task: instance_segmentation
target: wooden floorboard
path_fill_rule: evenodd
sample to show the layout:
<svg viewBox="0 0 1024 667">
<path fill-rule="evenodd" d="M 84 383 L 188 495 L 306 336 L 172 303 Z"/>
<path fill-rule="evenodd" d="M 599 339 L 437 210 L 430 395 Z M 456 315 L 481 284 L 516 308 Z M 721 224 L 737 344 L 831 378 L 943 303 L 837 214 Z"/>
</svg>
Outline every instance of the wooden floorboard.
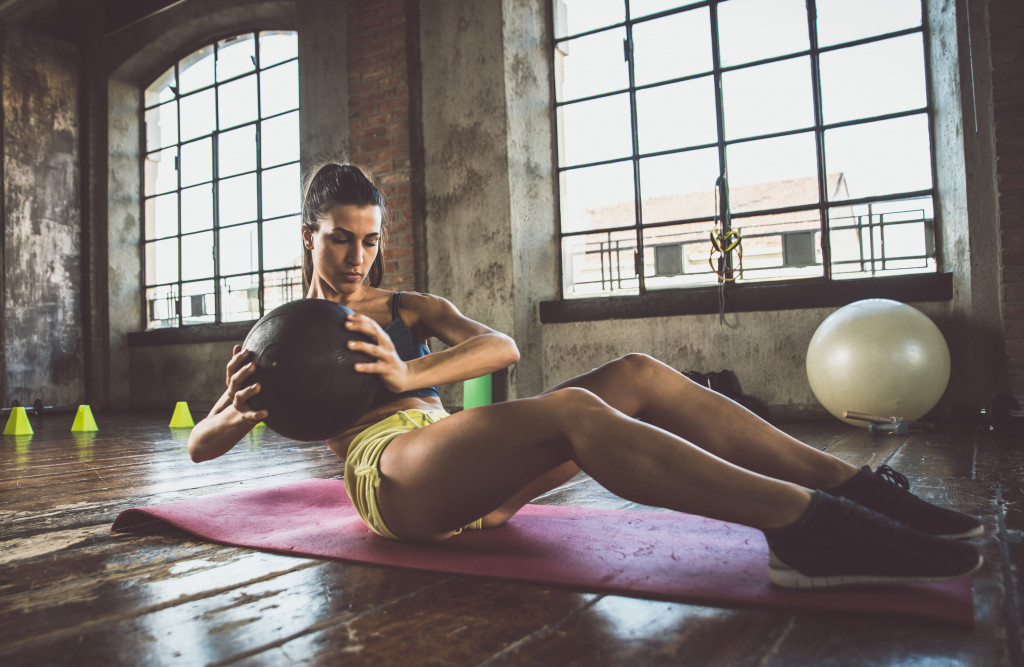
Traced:
<svg viewBox="0 0 1024 667">
<path fill-rule="evenodd" d="M 294 664 L 413 665 L 1023 665 L 1020 600 L 1024 599 L 1024 446 L 1020 435 L 999 435 L 968 425 L 944 425 L 932 432 L 877 437 L 834 420 L 781 424 L 790 434 L 859 466 L 889 464 L 905 474 L 922 497 L 976 514 L 984 520 L 988 533 L 977 541 L 986 558 L 985 568 L 974 578 L 975 628 L 963 628 L 892 616 L 724 609 L 440 574 L 287 556 L 213 544 L 156 522 L 132 533 L 111 534 L 110 524 L 122 509 L 242 489 L 273 486 L 312 477 L 341 478 L 341 463 L 320 443 L 295 443 L 262 429 L 222 459 L 196 466 L 187 459 L 184 432 L 167 428 L 167 415 L 101 417 L 99 433 L 70 434 L 71 416 L 48 415 L 33 420 L 33 437 L 4 436 L 0 450 L 0 654 L 1 665 L 290 665 Z M 638 508 L 606 491 L 584 474 L 536 501 L 607 508 Z"/>
</svg>

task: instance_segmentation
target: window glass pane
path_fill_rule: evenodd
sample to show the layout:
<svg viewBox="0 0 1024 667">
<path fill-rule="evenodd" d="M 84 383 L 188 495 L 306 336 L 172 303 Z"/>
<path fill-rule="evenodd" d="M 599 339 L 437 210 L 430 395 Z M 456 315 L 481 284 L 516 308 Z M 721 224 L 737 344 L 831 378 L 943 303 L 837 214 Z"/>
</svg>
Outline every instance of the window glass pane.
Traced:
<svg viewBox="0 0 1024 667">
<path fill-rule="evenodd" d="M 699 4 L 701 0 L 629 0 L 629 7 L 630 17 L 634 19 L 679 7 L 695 4 Z"/>
<path fill-rule="evenodd" d="M 246 321 L 259 318 L 259 294 L 258 275 L 244 275 L 221 279 L 222 317 L 224 321 Z"/>
<path fill-rule="evenodd" d="M 254 223 L 219 230 L 220 246 L 220 274 L 225 275 L 247 273 L 259 269 L 259 249 L 258 226 Z"/>
<path fill-rule="evenodd" d="M 640 161 L 640 168 L 643 220 L 645 224 L 714 216 L 717 211 L 715 185 L 719 172 L 717 148 L 647 158 Z"/>
<path fill-rule="evenodd" d="M 558 102 L 583 98 L 602 93 L 626 89 L 628 85 L 628 65 L 624 58 L 623 43 L 626 34 L 624 27 L 603 32 L 562 43 L 560 50 L 564 55 L 560 60 L 563 69 L 562 76 L 556 79 L 556 92 Z"/>
<path fill-rule="evenodd" d="M 178 197 L 176 193 L 171 193 L 166 195 L 146 199 L 145 206 L 145 238 L 149 240 L 176 235 L 178 231 Z"/>
<path fill-rule="evenodd" d="M 563 232 L 582 231 L 612 227 L 633 226 L 636 221 L 632 162 L 622 162 L 613 164 L 566 171 L 560 175 L 561 224 Z"/>
<path fill-rule="evenodd" d="M 735 144 L 727 147 L 728 182 L 730 208 L 732 212 L 764 210 L 819 202 L 818 192 L 814 134 L 809 132 L 803 134 Z"/>
<path fill-rule="evenodd" d="M 253 173 L 218 181 L 218 197 L 219 221 L 220 227 L 255 220 L 257 216 L 257 198 L 256 177 Z"/>
<path fill-rule="evenodd" d="M 214 273 L 213 246 L 213 233 L 212 231 L 182 236 L 181 241 L 181 252 L 182 280 L 191 280 L 212 277 Z"/>
<path fill-rule="evenodd" d="M 145 90 L 145 99 L 144 103 L 147 108 L 173 99 L 175 93 L 172 87 L 176 86 L 175 75 L 175 68 L 172 66 L 152 82 Z"/>
<path fill-rule="evenodd" d="M 299 212 L 301 205 L 300 175 L 298 164 L 292 164 L 265 171 L 262 175 L 262 214 L 265 219 Z"/>
<path fill-rule="evenodd" d="M 935 254 L 934 217 L 931 197 L 926 197 L 854 206 L 842 205 L 829 208 L 830 234 L 832 249 L 832 272 L 838 277 L 869 277 L 875 275 L 910 273 L 936 270 Z"/>
<path fill-rule="evenodd" d="M 573 298 L 638 293 L 639 283 L 635 274 L 634 255 L 636 248 L 635 230 L 605 232 L 562 238 L 563 288 L 566 297 Z"/>
<path fill-rule="evenodd" d="M 210 89 L 181 98 L 180 105 L 180 133 L 182 141 L 187 141 L 194 138 L 212 133 L 215 127 L 215 91 Z"/>
<path fill-rule="evenodd" d="M 920 33 L 906 36 L 823 53 L 820 58 L 823 110 L 825 124 L 926 107 L 926 93 L 923 44 Z"/>
<path fill-rule="evenodd" d="M 718 5 L 720 46 L 722 64 L 726 67 L 807 50 L 809 46 L 807 13 L 804 0 L 729 0 Z"/>
<path fill-rule="evenodd" d="M 184 187 L 212 180 L 213 175 L 212 142 L 210 136 L 181 146 L 181 185 Z"/>
<path fill-rule="evenodd" d="M 174 101 L 150 109 L 145 112 L 146 148 L 149 151 L 173 145 L 178 141 L 177 130 L 177 107 Z"/>
<path fill-rule="evenodd" d="M 214 47 L 210 45 L 197 51 L 180 61 L 179 66 L 180 85 L 179 94 L 185 94 L 213 84 L 214 80 Z"/>
<path fill-rule="evenodd" d="M 284 218 L 263 222 L 264 270 L 289 268 L 302 265 L 301 216 L 292 216 Z"/>
<path fill-rule="evenodd" d="M 152 285 L 178 281 L 178 239 L 172 238 L 145 243 L 146 285 Z"/>
<path fill-rule="evenodd" d="M 247 125 L 237 129 L 222 133 L 218 137 L 218 176 L 223 178 L 244 172 L 256 170 L 256 125 Z"/>
<path fill-rule="evenodd" d="M 216 67 L 217 71 L 217 80 L 222 81 L 255 70 L 255 41 L 252 33 L 222 40 L 218 43 Z"/>
<path fill-rule="evenodd" d="M 709 11 L 705 6 L 699 9 L 636 24 L 633 30 L 635 74 L 635 83 L 641 85 L 711 71 L 713 66 Z"/>
<path fill-rule="evenodd" d="M 292 61 L 262 72 L 260 84 L 260 109 L 262 116 L 269 116 L 298 108 L 298 86 L 297 61 Z"/>
<path fill-rule="evenodd" d="M 182 318 L 184 324 L 192 324 L 207 323 L 215 321 L 215 298 L 213 281 L 201 281 L 203 282 L 186 283 L 182 285 Z"/>
<path fill-rule="evenodd" d="M 144 195 L 148 196 L 173 190 L 178 187 L 177 160 L 177 148 L 171 148 L 148 154 L 145 161 L 145 174 Z"/>
<path fill-rule="evenodd" d="M 796 129 L 812 127 L 814 123 L 810 63 L 809 56 L 727 72 L 723 74 L 723 85 L 726 137 L 732 139 L 766 134 Z"/>
<path fill-rule="evenodd" d="M 213 228 L 213 186 L 211 182 L 191 188 L 183 189 L 181 193 L 181 214 L 182 220 L 181 224 L 183 233 Z"/>
<path fill-rule="evenodd" d="M 259 50 L 260 48 L 259 58 L 261 67 L 265 68 L 288 59 L 297 57 L 297 36 L 295 32 L 265 31 L 260 33 Z"/>
<path fill-rule="evenodd" d="M 224 129 L 257 119 L 258 111 L 256 100 L 257 93 L 256 74 L 221 85 L 218 90 L 218 128 Z"/>
<path fill-rule="evenodd" d="M 267 120 L 261 122 L 261 139 L 260 144 L 262 167 L 268 167 L 299 160 L 299 115 L 297 111 Z"/>
<path fill-rule="evenodd" d="M 147 328 L 152 329 L 171 327 L 178 325 L 177 313 L 178 295 L 177 284 L 148 288 L 146 292 Z"/>
<path fill-rule="evenodd" d="M 927 115 L 921 114 L 909 117 L 832 129 L 825 132 L 825 158 L 829 173 L 843 173 L 845 187 L 843 191 L 829 194 L 830 201 L 898 193 L 932 188 L 930 150 Z"/>
<path fill-rule="evenodd" d="M 275 272 L 264 274 L 264 311 L 268 312 L 278 306 L 304 297 L 302 273 L 299 269 Z"/>
<path fill-rule="evenodd" d="M 566 105 L 559 110 L 560 125 L 559 130 L 561 154 L 560 165 L 570 166 L 626 157 L 632 154 L 631 120 L 628 95 L 623 94 L 610 97 Z"/>
<path fill-rule="evenodd" d="M 714 82 L 710 76 L 698 79 L 641 90 L 636 92 L 639 144 L 641 154 L 700 145 L 713 144 L 717 142 L 717 125 L 715 111 Z"/>
<path fill-rule="evenodd" d="M 714 220 L 705 222 L 646 229 L 644 233 L 644 270 L 646 287 L 651 290 L 716 284 L 719 280 L 708 262 L 711 248 L 709 236 L 715 227 Z"/>
<path fill-rule="evenodd" d="M 625 5 L 622 0 L 554 0 L 556 38 L 579 33 L 623 22 L 625 18 L 624 11 Z"/>
<path fill-rule="evenodd" d="M 732 228 L 741 233 L 741 254 L 733 253 L 733 267 L 738 272 L 742 267 L 742 275 L 737 275 L 737 281 L 742 282 L 818 277 L 825 275 L 821 262 L 820 239 L 821 220 L 817 209 L 812 210 L 732 218 Z"/>
<path fill-rule="evenodd" d="M 921 0 L 860 0 L 853 2 L 846 0 L 816 0 L 817 28 L 819 46 L 828 46 L 914 27 L 921 26 Z"/>
</svg>

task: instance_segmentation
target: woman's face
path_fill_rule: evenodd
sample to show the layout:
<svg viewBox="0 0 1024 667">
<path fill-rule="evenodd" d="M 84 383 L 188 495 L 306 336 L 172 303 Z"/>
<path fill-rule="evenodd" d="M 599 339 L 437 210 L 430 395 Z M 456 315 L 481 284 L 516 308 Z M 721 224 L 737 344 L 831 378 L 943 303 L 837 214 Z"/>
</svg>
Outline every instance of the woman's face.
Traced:
<svg viewBox="0 0 1024 667">
<path fill-rule="evenodd" d="M 361 288 L 379 251 L 382 213 L 379 207 L 335 204 L 319 221 L 319 228 L 315 231 L 303 226 L 302 233 L 305 247 L 311 251 L 313 268 L 313 282 L 338 294 L 352 294 Z"/>
</svg>

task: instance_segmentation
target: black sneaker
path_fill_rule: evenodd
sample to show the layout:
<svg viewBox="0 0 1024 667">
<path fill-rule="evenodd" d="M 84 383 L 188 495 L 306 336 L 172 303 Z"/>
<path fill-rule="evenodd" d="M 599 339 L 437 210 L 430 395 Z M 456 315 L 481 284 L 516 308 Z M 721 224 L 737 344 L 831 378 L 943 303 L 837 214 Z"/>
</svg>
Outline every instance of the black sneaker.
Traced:
<svg viewBox="0 0 1024 667">
<path fill-rule="evenodd" d="M 815 491 L 808 509 L 794 524 L 784 528 L 764 531 L 770 550 L 769 577 L 775 585 L 792 588 L 816 588 L 863 584 L 931 583 L 956 579 L 970 575 L 981 567 L 983 558 L 973 545 L 926 534 L 912 529 L 851 501 Z"/>
<path fill-rule="evenodd" d="M 975 537 L 985 532 L 982 523 L 976 518 L 960 512 L 934 505 L 921 499 L 909 492 L 909 483 L 905 476 L 888 466 L 884 465 L 872 472 L 868 466 L 864 467 L 850 479 L 838 487 L 826 491 L 832 495 L 845 497 L 908 526 L 929 534 L 956 539 Z"/>
</svg>

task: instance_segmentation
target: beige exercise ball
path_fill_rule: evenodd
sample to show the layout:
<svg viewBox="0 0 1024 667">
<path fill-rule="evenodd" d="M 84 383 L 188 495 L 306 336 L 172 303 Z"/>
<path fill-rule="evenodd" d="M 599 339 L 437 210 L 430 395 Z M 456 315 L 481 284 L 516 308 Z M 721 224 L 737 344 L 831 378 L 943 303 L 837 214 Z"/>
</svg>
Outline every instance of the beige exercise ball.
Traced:
<svg viewBox="0 0 1024 667">
<path fill-rule="evenodd" d="M 853 425 L 866 426 L 865 422 L 842 418 L 844 410 L 916 421 L 933 408 L 941 398 L 949 381 L 950 357 L 946 341 L 936 325 L 922 312 L 908 305 L 888 299 L 866 299 L 844 306 L 827 317 L 813 335 L 807 350 L 806 365 L 807 376 L 815 398 L 834 416 Z"/>
</svg>

